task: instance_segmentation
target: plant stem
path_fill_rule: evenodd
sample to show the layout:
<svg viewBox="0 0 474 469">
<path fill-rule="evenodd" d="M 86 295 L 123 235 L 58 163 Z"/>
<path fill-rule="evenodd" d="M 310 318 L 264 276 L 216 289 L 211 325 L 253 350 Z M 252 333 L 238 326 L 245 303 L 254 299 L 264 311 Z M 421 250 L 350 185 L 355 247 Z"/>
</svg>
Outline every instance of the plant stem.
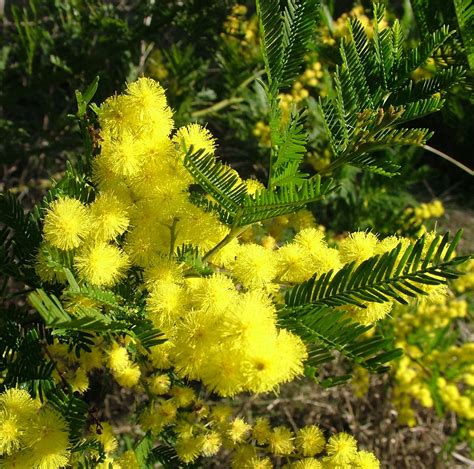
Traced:
<svg viewBox="0 0 474 469">
<path fill-rule="evenodd" d="M 218 102 L 206 108 L 191 113 L 191 117 L 195 118 L 204 116 L 211 113 L 218 111 L 233 104 L 239 103 L 243 101 L 243 98 L 239 98 L 235 97 L 236 98 L 228 98 Z"/>
<path fill-rule="evenodd" d="M 174 253 L 176 238 L 176 226 L 179 221 L 179 219 L 178 218 L 174 218 L 172 224 L 169 228 L 170 228 L 170 242 L 169 259 L 171 259 Z"/>
<path fill-rule="evenodd" d="M 473 170 L 456 160 L 450 156 L 428 145 L 423 145 L 424 149 L 433 153 L 439 156 L 453 164 L 457 166 L 461 169 L 467 173 L 472 176 L 474 175 L 474 170 Z"/>
<path fill-rule="evenodd" d="M 202 260 L 205 261 L 209 261 L 215 254 L 229 243 L 236 237 L 242 233 L 248 226 L 247 225 L 242 227 L 237 227 L 231 228 L 231 231 L 215 246 L 209 251 L 205 254 Z"/>
<path fill-rule="evenodd" d="M 200 110 L 194 111 L 191 115 L 193 118 L 205 116 L 206 115 L 223 109 L 233 104 L 237 104 L 245 100 L 240 97 L 235 96 L 237 92 L 246 87 L 255 80 L 264 74 L 264 70 L 260 70 L 249 77 L 242 82 L 235 90 L 230 97 L 222 100 L 206 108 Z"/>
</svg>

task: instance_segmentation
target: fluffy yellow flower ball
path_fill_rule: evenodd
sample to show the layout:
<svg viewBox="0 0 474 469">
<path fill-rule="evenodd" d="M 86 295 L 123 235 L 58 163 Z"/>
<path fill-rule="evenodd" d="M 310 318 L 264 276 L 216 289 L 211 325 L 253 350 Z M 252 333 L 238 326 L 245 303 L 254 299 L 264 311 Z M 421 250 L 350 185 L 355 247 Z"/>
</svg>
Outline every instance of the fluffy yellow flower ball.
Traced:
<svg viewBox="0 0 474 469">
<path fill-rule="evenodd" d="M 197 124 L 193 123 L 179 129 L 176 134 L 173 140 L 180 146 L 183 151 L 189 150 L 192 145 L 194 151 L 202 150 L 208 154 L 214 154 L 216 143 L 215 139 L 209 130 Z"/>
<path fill-rule="evenodd" d="M 127 255 L 123 253 L 120 249 L 115 246 L 103 242 L 95 244 L 89 245 L 78 254 L 73 261 L 80 277 L 94 285 L 101 286 L 112 286 L 118 282 L 123 276 L 129 265 L 129 261 Z"/>
<path fill-rule="evenodd" d="M 85 206 L 78 200 L 67 197 L 56 200 L 52 203 L 46 213 L 44 221 L 44 237 L 47 242 L 56 247 L 62 250 L 68 250 L 79 247 L 83 240 L 89 232 L 90 228 L 90 220 L 88 212 Z"/>
</svg>

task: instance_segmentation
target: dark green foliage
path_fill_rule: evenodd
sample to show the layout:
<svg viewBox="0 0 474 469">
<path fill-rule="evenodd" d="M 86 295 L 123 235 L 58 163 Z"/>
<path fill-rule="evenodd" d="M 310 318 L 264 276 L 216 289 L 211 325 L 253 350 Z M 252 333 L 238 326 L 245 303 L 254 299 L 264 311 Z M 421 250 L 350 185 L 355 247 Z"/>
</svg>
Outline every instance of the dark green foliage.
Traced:
<svg viewBox="0 0 474 469">
<path fill-rule="evenodd" d="M 322 185 L 320 176 L 310 179 L 304 179 L 300 181 L 283 183 L 281 180 L 278 188 L 264 189 L 259 190 L 253 195 L 248 194 L 245 185 L 231 168 L 217 161 L 213 155 L 206 154 L 202 149 L 194 153 L 192 147 L 185 156 L 184 164 L 203 189 L 215 199 L 216 203 L 205 202 L 207 208 L 215 210 L 220 216 L 221 220 L 237 228 L 255 223 L 281 215 L 295 212 L 298 208 L 304 208 L 306 205 L 321 199 L 336 188 L 332 180 L 328 178 Z"/>
<path fill-rule="evenodd" d="M 305 305 L 297 308 L 287 307 L 280 312 L 280 321 L 283 326 L 298 334 L 309 345 L 309 357 L 306 363 L 309 367 L 318 368 L 322 365 L 336 359 L 336 352 L 374 373 L 382 373 L 388 370 L 387 363 L 402 354 L 401 349 L 390 349 L 391 341 L 379 335 L 367 338 L 363 335 L 373 326 L 364 326 L 353 321 L 346 316 L 345 312 L 322 306 Z M 344 377 L 343 381 L 350 379 L 351 373 Z M 341 376 L 336 384 L 341 384 Z"/>
<path fill-rule="evenodd" d="M 303 57 L 315 32 L 316 17 L 319 4 L 318 0 L 288 0 L 282 12 L 278 3 L 270 0 L 260 0 L 256 2 L 259 15 L 263 55 L 269 84 L 270 95 L 275 96 L 279 89 L 290 86 L 297 76 L 303 63 Z"/>
<path fill-rule="evenodd" d="M 401 244 L 389 252 L 366 260 L 356 268 L 354 263 L 347 264 L 336 273 L 329 272 L 294 287 L 287 292 L 285 298 L 286 305 L 280 312 L 280 320 L 283 325 L 296 332 L 308 342 L 315 344 L 310 353 L 309 366 L 316 367 L 335 358 L 333 352 L 336 351 L 373 372 L 383 372 L 387 369 L 384 364 L 400 355 L 401 351 L 391 349 L 391 341 L 381 336 L 363 338 L 363 334 L 373 326 L 363 326 L 351 320 L 343 309 L 333 309 L 348 305 L 366 308 L 365 302 L 389 302 L 394 300 L 407 305 L 407 299 L 428 294 L 421 287 L 445 284 L 447 279 L 455 279 L 461 274 L 455 267 L 466 261 L 466 257 L 452 257 L 462 233 L 458 232 L 453 241 L 449 243 L 449 235 L 435 237 L 427 247 L 424 238 L 420 238 L 415 245 L 411 245 L 402 252 Z M 351 378 L 350 373 L 345 379 Z M 343 378 L 339 377 L 337 384 Z"/>
<path fill-rule="evenodd" d="M 290 307 L 299 307 L 307 304 L 333 306 L 340 306 L 350 304 L 364 308 L 363 301 L 378 302 L 385 302 L 394 300 L 403 304 L 407 303 L 406 297 L 414 297 L 428 294 L 421 289 L 421 285 L 437 285 L 444 284 L 447 279 L 454 279 L 462 274 L 454 268 L 469 259 L 465 257 L 457 257 L 450 259 L 462 233 L 458 232 L 453 241 L 448 243 L 449 235 L 435 237 L 424 254 L 425 244 L 425 238 L 420 238 L 415 245 L 410 245 L 401 253 L 402 244 L 398 245 L 395 249 L 380 256 L 375 256 L 366 260 L 356 268 L 354 263 L 348 264 L 341 269 L 337 273 L 329 272 L 293 288 L 286 294 L 286 304 Z"/>
<path fill-rule="evenodd" d="M 405 51 L 403 33 L 397 19 L 392 28 L 386 28 L 379 32 L 378 25 L 384 15 L 384 7 L 374 6 L 374 32 L 372 40 L 368 37 L 362 24 L 356 18 L 349 23 L 350 40 L 341 42 L 340 51 L 343 65 L 336 70 L 334 95 L 321 101 L 325 124 L 334 155 L 334 159 L 324 172 L 331 172 L 345 164 L 349 164 L 386 175 L 396 174 L 396 169 L 368 155 L 377 150 L 398 145 L 422 145 L 431 135 L 428 129 L 401 128 L 397 126 L 437 111 L 442 107 L 443 101 L 438 93 L 459 82 L 464 73 L 462 67 L 449 67 L 430 79 L 413 84 L 411 77 L 411 73 L 437 52 L 452 34 L 447 27 L 442 27 L 426 37 L 418 46 Z"/>
</svg>

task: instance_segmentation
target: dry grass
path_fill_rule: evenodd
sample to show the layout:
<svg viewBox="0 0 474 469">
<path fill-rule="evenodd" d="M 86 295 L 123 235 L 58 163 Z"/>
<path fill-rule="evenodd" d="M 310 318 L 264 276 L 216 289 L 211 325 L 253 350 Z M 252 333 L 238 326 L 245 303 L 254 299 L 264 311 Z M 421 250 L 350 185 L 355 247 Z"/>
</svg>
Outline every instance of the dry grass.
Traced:
<svg viewBox="0 0 474 469">
<path fill-rule="evenodd" d="M 359 443 L 359 447 L 374 452 L 381 462 L 383 468 L 411 469 L 458 468 L 474 467 L 474 462 L 469 459 L 466 444 L 459 445 L 450 457 L 443 453 L 443 446 L 456 429 L 456 420 L 451 416 L 444 422 L 435 416 L 435 411 L 419 410 L 419 425 L 409 428 L 398 424 L 396 412 L 391 404 L 390 396 L 391 390 L 386 377 L 373 377 L 368 394 L 362 398 L 356 398 L 349 384 L 325 390 L 316 384 L 307 380 L 292 383 L 282 387 L 279 396 L 243 397 L 233 403 L 238 413 L 250 421 L 260 415 L 268 415 L 275 425 L 287 425 L 295 429 L 308 424 L 317 424 L 329 434 L 341 431 L 346 431 L 354 435 Z M 225 458 L 207 463 L 206 468 L 217 468 L 228 467 L 228 462 Z"/>
</svg>

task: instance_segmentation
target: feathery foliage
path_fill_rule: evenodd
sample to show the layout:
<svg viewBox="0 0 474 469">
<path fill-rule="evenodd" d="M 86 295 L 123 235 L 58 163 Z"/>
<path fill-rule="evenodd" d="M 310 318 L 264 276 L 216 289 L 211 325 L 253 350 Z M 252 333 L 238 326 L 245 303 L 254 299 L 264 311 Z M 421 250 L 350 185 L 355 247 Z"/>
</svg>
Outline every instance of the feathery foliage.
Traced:
<svg viewBox="0 0 474 469">
<path fill-rule="evenodd" d="M 286 295 L 286 303 L 288 307 L 298 307 L 310 304 L 316 305 L 339 306 L 350 304 L 361 307 L 365 307 L 361 301 L 380 302 L 385 302 L 394 300 L 403 304 L 407 303 L 407 297 L 414 297 L 428 294 L 420 286 L 425 285 L 439 285 L 445 283 L 446 279 L 454 279 L 462 274 L 455 269 L 469 258 L 464 256 L 450 258 L 462 235 L 460 230 L 450 244 L 448 233 L 443 236 L 436 236 L 429 245 L 425 254 L 425 237 L 419 238 L 416 244 L 409 246 L 402 252 L 400 243 L 396 248 L 389 252 L 369 258 L 357 267 L 354 263 L 347 264 L 336 273 L 329 272 L 293 288 Z"/>
<path fill-rule="evenodd" d="M 397 19 L 392 27 L 380 28 L 385 9 L 378 3 L 374 7 L 374 34 L 370 39 L 359 19 L 353 19 L 348 23 L 350 39 L 341 41 L 340 50 L 342 65 L 336 71 L 334 79 L 334 95 L 321 100 L 324 122 L 335 158 L 323 172 L 329 173 L 346 164 L 387 175 L 396 174 L 396 168 L 376 159 L 370 155 L 374 151 L 397 145 L 423 145 L 431 135 L 428 129 L 404 128 L 398 126 L 440 110 L 444 102 L 440 94 L 462 79 L 464 72 L 461 67 L 449 66 L 431 78 L 413 83 L 411 73 L 437 52 L 453 33 L 445 26 L 429 34 L 414 49 L 404 50 L 404 33 Z"/>
</svg>

